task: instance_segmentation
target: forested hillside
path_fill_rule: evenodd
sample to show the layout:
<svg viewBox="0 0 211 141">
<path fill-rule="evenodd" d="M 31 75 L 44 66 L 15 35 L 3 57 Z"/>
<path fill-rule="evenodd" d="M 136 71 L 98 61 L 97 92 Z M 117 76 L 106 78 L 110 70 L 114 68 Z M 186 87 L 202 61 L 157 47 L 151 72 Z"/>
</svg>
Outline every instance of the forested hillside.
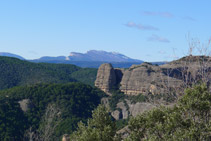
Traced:
<svg viewBox="0 0 211 141">
<path fill-rule="evenodd" d="M 97 69 L 90 68 L 83 69 L 74 65 L 66 64 L 58 64 L 36 63 L 32 63 L 27 61 L 23 61 L 15 58 L 5 57 L 0 57 L 0 89 L 10 88 L 15 86 L 24 85 L 29 85 L 39 83 L 63 83 L 80 81 L 87 84 L 92 85 L 94 85 L 94 82 L 96 77 Z"/>
<path fill-rule="evenodd" d="M 44 140 L 48 137 L 51 137 L 51 140 L 58 140 L 63 134 L 67 133 L 71 133 L 77 126 L 77 122 L 81 121 L 85 121 L 91 116 L 91 112 L 100 102 L 100 100 L 104 93 L 97 89 L 85 84 L 79 83 L 70 83 L 66 84 L 39 84 L 31 86 L 22 86 L 0 91 L 0 140 L 18 140 L 29 139 L 29 135 L 33 135 L 33 138 L 38 138 Z"/>
</svg>

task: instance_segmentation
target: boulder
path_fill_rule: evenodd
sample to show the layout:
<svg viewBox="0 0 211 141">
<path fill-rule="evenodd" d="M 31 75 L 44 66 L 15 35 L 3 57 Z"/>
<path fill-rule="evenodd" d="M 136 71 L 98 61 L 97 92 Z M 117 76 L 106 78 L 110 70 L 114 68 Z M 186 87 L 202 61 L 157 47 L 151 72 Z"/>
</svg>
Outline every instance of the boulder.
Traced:
<svg viewBox="0 0 211 141">
<path fill-rule="evenodd" d="M 117 120 L 122 119 L 126 119 L 130 116 L 134 116 L 133 117 L 137 116 L 137 115 L 149 110 L 158 106 L 158 105 L 153 104 L 148 102 L 143 102 L 131 103 L 131 101 L 127 99 L 126 98 L 124 102 L 119 102 L 116 107 L 117 109 L 121 109 L 119 110 L 117 110 L 113 111 L 111 115 Z"/>
<path fill-rule="evenodd" d="M 111 114 L 114 119 L 117 120 L 121 119 L 121 114 L 119 110 L 116 110 L 111 113 Z"/>
<path fill-rule="evenodd" d="M 128 105 L 124 102 L 119 102 L 117 105 L 117 109 L 121 109 L 122 120 L 123 119 L 127 119 L 128 118 L 130 113 L 129 112 Z"/>
<path fill-rule="evenodd" d="M 134 104 L 130 104 L 129 107 L 130 114 L 134 117 L 138 115 L 139 114 L 152 109 L 153 108 L 157 107 L 156 106 L 150 103 L 144 103 L 138 102 Z"/>
</svg>

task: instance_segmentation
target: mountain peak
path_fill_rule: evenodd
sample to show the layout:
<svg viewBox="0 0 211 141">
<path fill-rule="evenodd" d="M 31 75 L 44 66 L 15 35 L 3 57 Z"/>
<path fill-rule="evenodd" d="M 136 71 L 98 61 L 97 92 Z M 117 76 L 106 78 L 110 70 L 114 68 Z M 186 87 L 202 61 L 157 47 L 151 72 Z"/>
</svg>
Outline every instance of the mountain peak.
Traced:
<svg viewBox="0 0 211 141">
<path fill-rule="evenodd" d="M 84 53 L 71 52 L 69 56 L 68 56 L 70 60 L 75 61 L 95 61 L 112 62 L 139 62 L 142 60 L 133 59 L 126 56 L 117 52 L 109 52 L 101 50 L 91 50 Z"/>
</svg>

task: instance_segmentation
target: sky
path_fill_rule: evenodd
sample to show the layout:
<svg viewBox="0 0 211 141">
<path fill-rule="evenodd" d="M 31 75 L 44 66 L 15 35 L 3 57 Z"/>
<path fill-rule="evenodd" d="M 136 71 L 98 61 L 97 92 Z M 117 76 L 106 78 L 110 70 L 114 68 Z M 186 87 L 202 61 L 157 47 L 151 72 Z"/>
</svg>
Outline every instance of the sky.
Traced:
<svg viewBox="0 0 211 141">
<path fill-rule="evenodd" d="M 211 20 L 210 16 L 211 12 L 211 1 L 209 0 L 147 0 L 2 0 L 0 3 L 0 52 L 10 52 L 22 56 L 27 59 L 36 59 L 45 56 L 67 56 L 72 52 L 79 52 L 84 53 L 90 50 L 102 50 L 112 52 L 118 52 L 132 58 L 147 61 L 169 61 L 187 55 L 189 46 L 191 39 L 199 40 L 201 45 L 207 44 L 211 36 Z"/>
</svg>

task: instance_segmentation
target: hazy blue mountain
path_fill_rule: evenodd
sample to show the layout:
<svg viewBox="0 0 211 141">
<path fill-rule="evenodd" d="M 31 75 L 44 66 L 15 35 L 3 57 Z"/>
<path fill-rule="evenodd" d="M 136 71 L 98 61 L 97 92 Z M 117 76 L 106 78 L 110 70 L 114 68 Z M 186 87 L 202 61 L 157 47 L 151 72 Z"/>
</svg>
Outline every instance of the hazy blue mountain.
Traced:
<svg viewBox="0 0 211 141">
<path fill-rule="evenodd" d="M 21 60 L 26 60 L 24 58 L 18 55 L 10 53 L 4 52 L 0 52 L 0 56 L 12 57 L 17 58 Z"/>
<path fill-rule="evenodd" d="M 66 56 L 51 57 L 47 57 L 49 56 L 42 57 L 38 59 L 35 60 L 39 62 L 42 61 L 74 61 L 86 61 L 91 62 L 89 61 L 108 62 L 142 62 L 141 60 L 133 59 L 126 56 L 122 54 L 114 52 L 99 51 L 95 50 L 91 50 L 86 53 L 71 52 L 69 56 L 65 57 Z"/>
<path fill-rule="evenodd" d="M 45 57 L 42 57 L 36 60 L 43 60 L 47 61 L 58 60 L 58 61 L 61 60 L 61 61 L 66 60 L 66 57 L 64 56 L 53 57 L 47 56 L 43 56 Z"/>
<path fill-rule="evenodd" d="M 96 61 L 113 62 L 139 62 L 142 60 L 133 59 L 126 56 L 122 54 L 114 52 L 99 51 L 95 50 L 92 50 L 88 51 L 89 52 L 82 54 L 84 53 L 71 52 L 69 56 L 68 57 L 69 60 L 74 61 Z"/>
<path fill-rule="evenodd" d="M 71 52 L 69 56 L 65 57 L 66 56 L 50 57 L 46 56 L 38 59 L 32 60 L 29 61 L 34 62 L 40 62 L 51 63 L 55 63 L 60 64 L 58 63 L 67 64 L 73 64 L 81 67 L 98 68 L 101 64 L 106 63 L 111 63 L 114 67 L 125 68 L 129 68 L 131 65 L 136 64 L 141 64 L 143 61 L 135 59 L 133 59 L 122 54 L 114 52 L 99 51 L 95 50 L 91 50 L 86 53 Z"/>
<path fill-rule="evenodd" d="M 86 53 L 71 52 L 69 56 L 60 56 L 54 57 L 48 56 L 44 56 L 38 59 L 30 60 L 28 61 L 33 62 L 39 63 L 42 62 L 46 63 L 63 64 L 71 64 L 76 65 L 80 67 L 87 68 L 85 67 L 92 68 L 98 68 L 101 64 L 106 63 L 110 63 L 116 68 L 129 68 L 131 65 L 136 64 L 136 65 L 139 64 L 143 63 L 145 61 L 134 59 L 133 59 L 122 54 L 114 52 L 99 51 L 95 50 L 91 50 Z M 26 60 L 24 58 L 18 55 L 12 54 L 13 53 L 0 52 L 0 56 L 14 57 L 22 60 Z M 159 65 L 164 63 L 162 62 L 157 62 L 152 64 L 157 64 Z"/>
</svg>

